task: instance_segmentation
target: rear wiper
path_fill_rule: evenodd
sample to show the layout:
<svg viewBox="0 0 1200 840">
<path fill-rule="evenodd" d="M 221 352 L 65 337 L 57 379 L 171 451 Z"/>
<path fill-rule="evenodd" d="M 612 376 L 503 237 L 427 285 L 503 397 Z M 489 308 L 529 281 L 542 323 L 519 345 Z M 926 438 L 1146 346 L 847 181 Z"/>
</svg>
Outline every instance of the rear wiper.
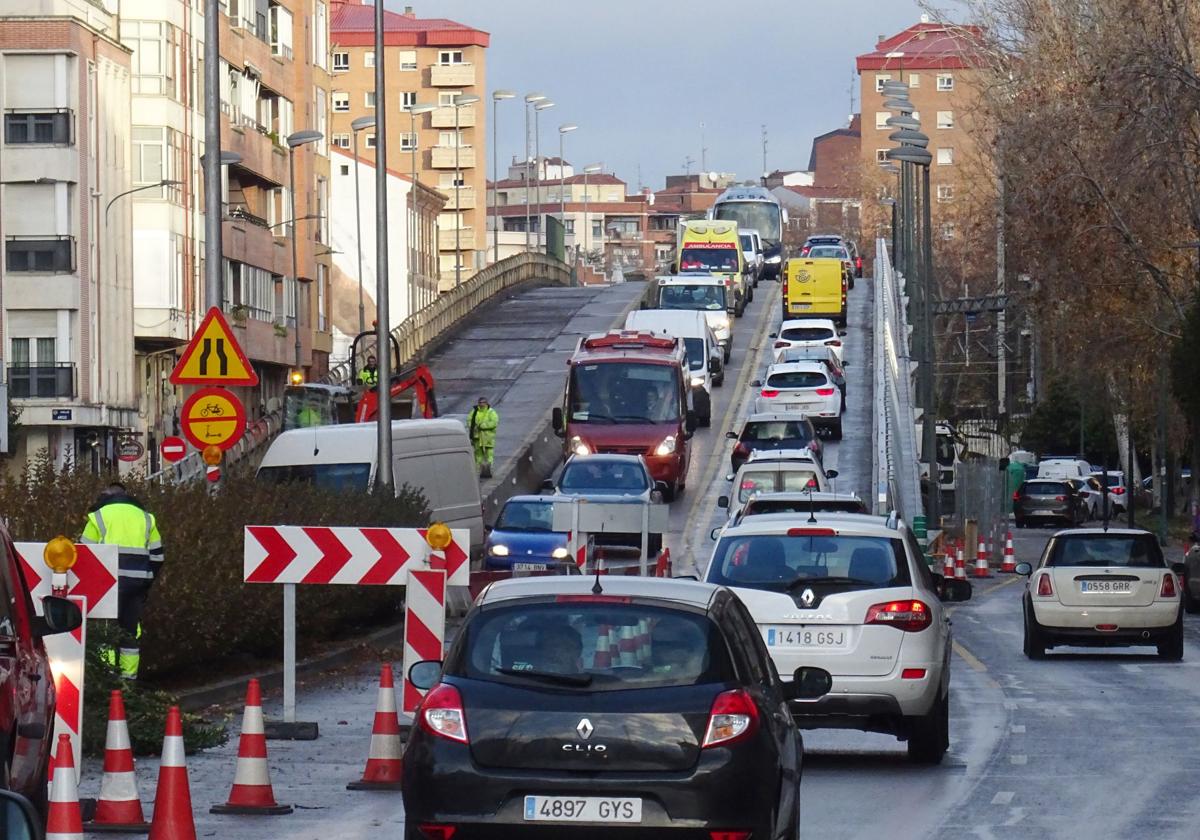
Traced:
<svg viewBox="0 0 1200 840">
<path fill-rule="evenodd" d="M 799 578 L 789 583 L 786 588 L 790 590 L 798 588 L 802 585 L 809 586 L 815 583 L 830 583 L 847 584 L 870 585 L 872 586 L 879 585 L 878 582 L 863 579 L 841 576 L 825 576 L 827 577 L 811 578 L 809 577 Z"/>
<path fill-rule="evenodd" d="M 518 669 L 501 667 L 494 670 L 498 673 L 510 676 L 523 677 L 571 686 L 584 687 L 589 686 L 593 680 L 593 674 L 562 674 L 534 669 Z"/>
</svg>

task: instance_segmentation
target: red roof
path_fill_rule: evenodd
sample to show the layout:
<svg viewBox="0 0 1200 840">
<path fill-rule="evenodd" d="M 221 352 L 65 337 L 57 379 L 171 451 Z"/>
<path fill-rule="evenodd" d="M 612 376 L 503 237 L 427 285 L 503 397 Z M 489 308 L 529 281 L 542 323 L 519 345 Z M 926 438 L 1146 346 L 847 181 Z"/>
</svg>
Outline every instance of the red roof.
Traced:
<svg viewBox="0 0 1200 840">
<path fill-rule="evenodd" d="M 856 63 L 858 71 L 890 69 L 961 69 L 973 67 L 979 63 L 975 57 L 983 32 L 979 27 L 932 23 L 919 23 L 889 38 L 881 40 L 873 51 L 857 56 Z"/>
<path fill-rule="evenodd" d="M 448 19 L 438 18 L 418 18 L 414 15 L 397 13 L 384 9 L 385 46 L 488 46 L 490 38 L 488 33 Z M 374 25 L 375 7 L 358 0 L 334 0 L 330 27 L 334 44 L 342 46 L 370 46 L 374 44 Z"/>
</svg>

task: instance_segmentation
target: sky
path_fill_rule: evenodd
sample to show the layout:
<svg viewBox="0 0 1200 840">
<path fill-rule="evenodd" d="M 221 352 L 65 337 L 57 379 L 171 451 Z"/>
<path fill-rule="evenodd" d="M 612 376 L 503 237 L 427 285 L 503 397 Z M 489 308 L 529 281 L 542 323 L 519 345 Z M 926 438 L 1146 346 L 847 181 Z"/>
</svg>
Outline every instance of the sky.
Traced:
<svg viewBox="0 0 1200 840">
<path fill-rule="evenodd" d="M 767 126 L 767 169 L 806 169 L 814 136 L 847 125 L 852 83 L 858 108 L 854 56 L 873 49 L 879 35 L 891 35 L 920 20 L 915 0 L 562 0 L 387 0 L 388 9 L 399 11 L 411 4 L 418 17 L 446 17 L 491 33 L 486 72 L 488 88 L 544 93 L 556 106 L 541 113 L 542 155 L 558 154 L 558 124 L 578 123 L 579 129 L 566 135 L 566 159 L 577 167 L 598 162 L 636 189 L 640 183 L 658 189 L 668 174 L 683 174 L 688 155 L 693 173 L 700 171 L 702 150 L 700 122 L 704 122 L 707 170 L 734 173 L 742 180 L 756 178 L 762 170 L 761 125 Z M 500 166 L 524 153 L 522 103 L 518 99 L 499 102 Z"/>
</svg>

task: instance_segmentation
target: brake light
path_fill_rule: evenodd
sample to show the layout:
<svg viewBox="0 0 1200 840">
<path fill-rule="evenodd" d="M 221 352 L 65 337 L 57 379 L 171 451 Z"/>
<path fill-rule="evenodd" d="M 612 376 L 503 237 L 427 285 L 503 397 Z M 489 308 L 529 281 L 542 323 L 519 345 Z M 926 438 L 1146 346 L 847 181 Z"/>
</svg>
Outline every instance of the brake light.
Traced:
<svg viewBox="0 0 1200 840">
<path fill-rule="evenodd" d="M 1173 573 L 1169 572 L 1164 575 L 1161 587 L 1159 597 L 1164 598 L 1173 598 L 1177 597 L 1177 589 L 1175 583 L 1175 577 Z"/>
<path fill-rule="evenodd" d="M 815 536 L 828 537 L 836 536 L 836 531 L 831 528 L 805 528 L 798 527 L 787 530 L 787 535 L 791 537 Z"/>
<path fill-rule="evenodd" d="M 863 264 L 863 260 L 861 256 L 855 258 L 855 264 L 856 268 L 861 268 Z"/>
<path fill-rule="evenodd" d="M 465 744 L 469 742 L 461 696 L 457 688 L 447 683 L 439 683 L 428 692 L 420 705 L 418 713 L 421 726 L 429 734 Z"/>
<path fill-rule="evenodd" d="M 1118 487 L 1111 488 L 1111 492 L 1115 495 L 1122 496 L 1126 492 L 1124 486 L 1116 486 Z"/>
<path fill-rule="evenodd" d="M 774 344 L 774 348 L 777 349 L 784 348 L 790 346 L 790 342 L 783 340 L 777 340 Z"/>
<path fill-rule="evenodd" d="M 439 824 L 420 824 L 417 829 L 421 836 L 430 840 L 451 840 L 457 832 L 456 826 Z"/>
<path fill-rule="evenodd" d="M 918 600 L 901 600 L 872 605 L 867 612 L 864 624 L 877 624 L 891 626 L 907 632 L 918 632 L 929 627 L 932 622 L 931 610 L 925 603 Z"/>
<path fill-rule="evenodd" d="M 1055 497 L 1055 501 L 1059 502 L 1063 502 L 1066 501 L 1066 496 L 1062 495 L 1059 495 Z"/>
<path fill-rule="evenodd" d="M 765 389 L 761 391 L 761 396 L 767 398 L 774 398 L 778 396 L 780 392 L 778 390 L 770 389 Z"/>
<path fill-rule="evenodd" d="M 825 346 L 842 347 L 842 342 L 838 339 L 833 339 L 824 342 Z"/>
<path fill-rule="evenodd" d="M 748 445 L 742 442 L 738 442 L 735 446 L 734 453 L 740 455 L 749 455 L 749 450 Z"/>
<path fill-rule="evenodd" d="M 735 689 L 723 692 L 716 697 L 711 708 L 709 721 L 702 748 L 706 748 L 719 745 L 728 745 L 747 738 L 758 728 L 758 710 L 749 694 L 743 689 Z"/>
<path fill-rule="evenodd" d="M 749 840 L 752 835 L 752 831 L 710 830 L 710 840 Z"/>
<path fill-rule="evenodd" d="M 836 390 L 831 387 L 816 388 L 816 394 L 822 396 L 832 396 Z"/>
<path fill-rule="evenodd" d="M 906 668 L 902 670 L 901 679 L 924 679 L 926 675 L 926 669 L 920 668 Z"/>
<path fill-rule="evenodd" d="M 1042 574 L 1039 578 L 1036 591 L 1039 597 L 1052 597 L 1054 594 L 1052 582 L 1049 574 Z"/>
</svg>

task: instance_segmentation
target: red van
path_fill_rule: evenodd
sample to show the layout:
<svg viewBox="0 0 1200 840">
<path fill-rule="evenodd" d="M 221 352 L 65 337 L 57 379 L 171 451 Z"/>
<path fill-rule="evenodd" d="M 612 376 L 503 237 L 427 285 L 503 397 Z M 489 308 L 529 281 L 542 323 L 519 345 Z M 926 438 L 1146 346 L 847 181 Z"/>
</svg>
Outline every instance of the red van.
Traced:
<svg viewBox="0 0 1200 840">
<path fill-rule="evenodd" d="M 691 389 L 684 343 L 680 338 L 636 331 L 614 331 L 583 338 L 568 363 L 569 369 L 562 406 L 553 410 L 553 426 L 556 434 L 564 440 L 564 455 L 600 453 L 643 455 L 655 480 L 667 484 L 667 501 L 684 489 L 689 463 L 689 442 L 697 423 L 690 401 Z"/>
</svg>

